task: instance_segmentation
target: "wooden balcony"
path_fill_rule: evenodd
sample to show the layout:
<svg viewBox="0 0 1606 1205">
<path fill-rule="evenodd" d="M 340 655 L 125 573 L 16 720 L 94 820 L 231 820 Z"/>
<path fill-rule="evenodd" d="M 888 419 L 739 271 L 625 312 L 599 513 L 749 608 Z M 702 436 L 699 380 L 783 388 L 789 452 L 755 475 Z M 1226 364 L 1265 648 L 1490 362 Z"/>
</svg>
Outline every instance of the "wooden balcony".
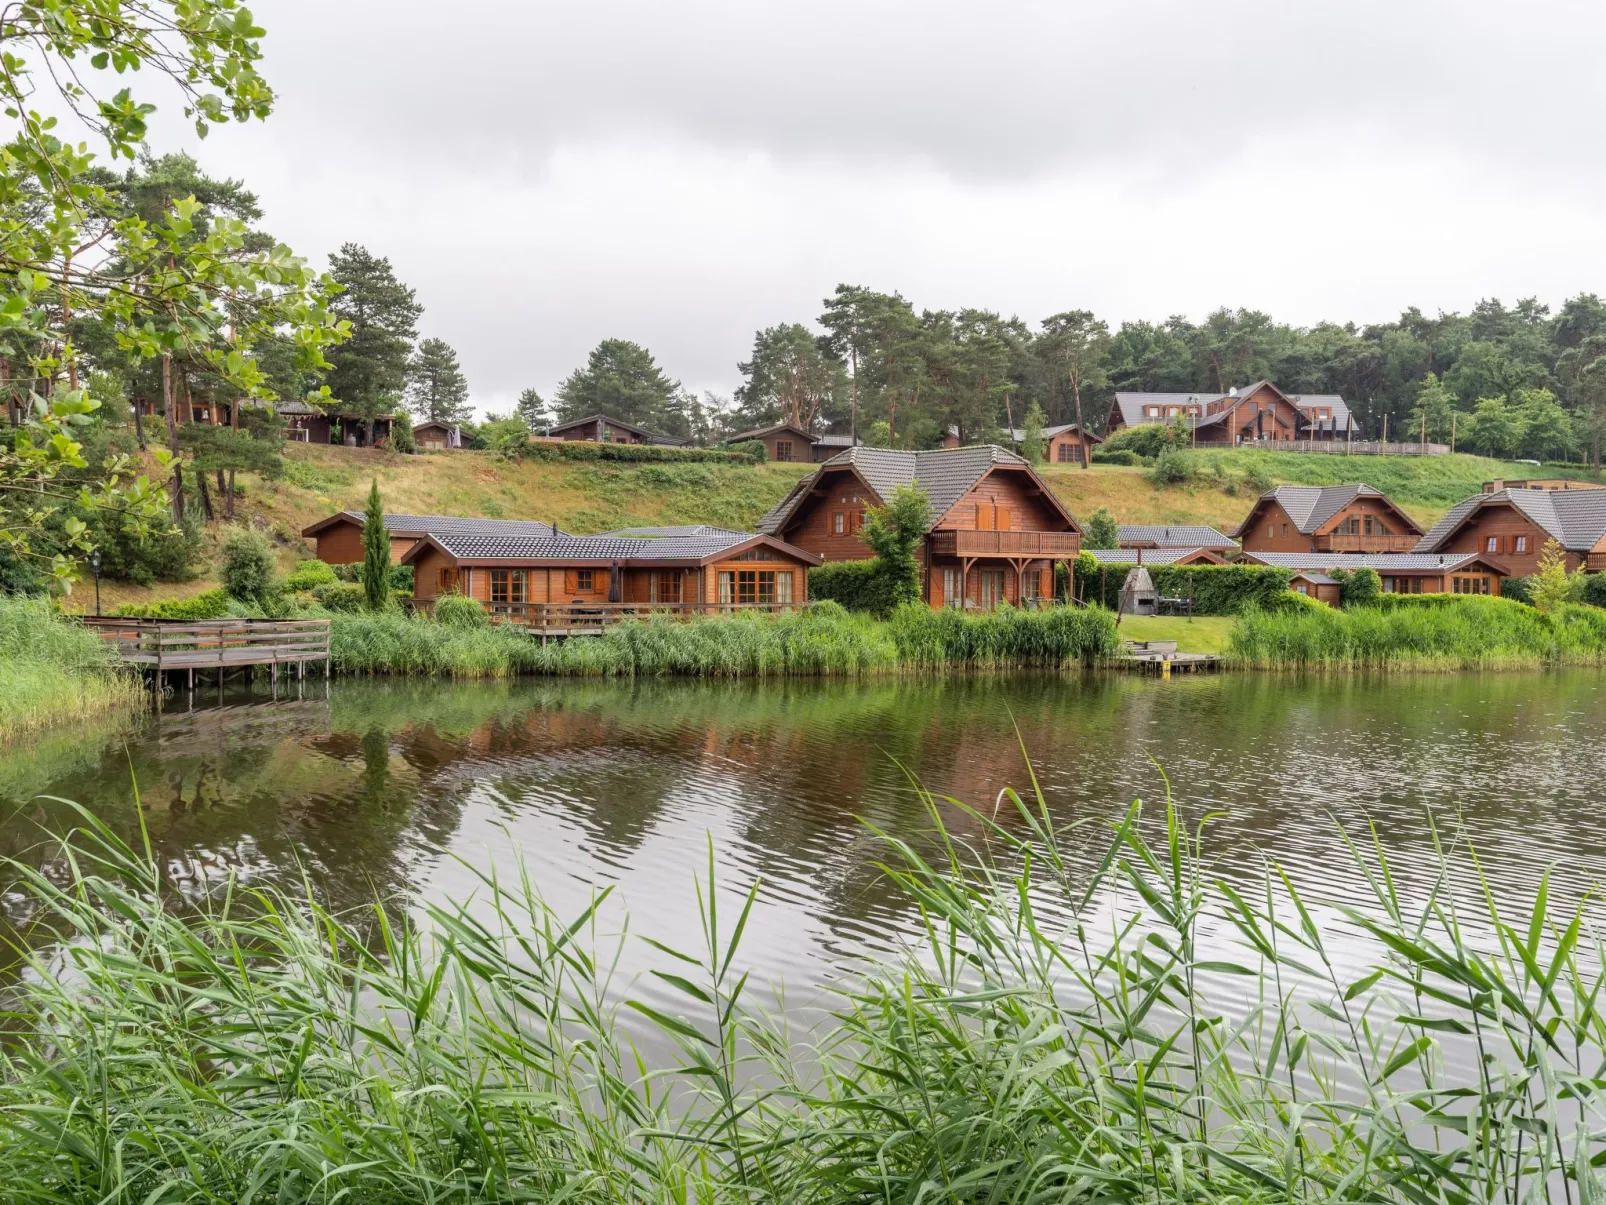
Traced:
<svg viewBox="0 0 1606 1205">
<path fill-rule="evenodd" d="M 1026 557 L 1073 558 L 1080 549 L 1080 535 L 1070 532 L 997 531 L 948 530 L 935 530 L 931 536 L 932 555 L 943 557 Z"/>
<path fill-rule="evenodd" d="M 1412 551 L 1420 541 L 1420 536 L 1407 534 L 1371 535 L 1342 532 L 1336 532 L 1314 537 L 1315 551 L 1339 553 L 1391 553 Z"/>
</svg>

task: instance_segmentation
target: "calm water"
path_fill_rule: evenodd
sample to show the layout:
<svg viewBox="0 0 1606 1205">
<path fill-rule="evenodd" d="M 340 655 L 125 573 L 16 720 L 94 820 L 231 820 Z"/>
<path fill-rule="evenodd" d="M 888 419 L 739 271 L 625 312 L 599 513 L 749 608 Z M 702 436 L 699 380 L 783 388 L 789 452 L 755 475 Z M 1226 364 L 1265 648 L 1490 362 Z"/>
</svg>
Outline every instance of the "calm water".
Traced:
<svg viewBox="0 0 1606 1205">
<path fill-rule="evenodd" d="M 0 850 L 37 857 L 42 832 L 63 822 L 65 808 L 38 795 L 77 799 L 132 832 L 132 784 L 137 781 L 157 846 L 175 870 L 201 879 L 233 869 L 277 880 L 307 871 L 325 895 L 350 904 L 409 885 L 437 897 L 462 898 L 473 890 L 472 866 L 523 857 L 560 911 L 579 908 L 597 884 L 616 884 L 634 929 L 693 946 L 698 932 L 690 877 L 705 863 L 710 835 L 722 884 L 734 894 L 762 882 L 745 954 L 760 976 L 798 988 L 819 981 L 835 956 L 910 931 L 911 914 L 873 869 L 878 847 L 862 821 L 902 835 L 923 832 L 926 822 L 908 776 L 937 792 L 989 807 L 1003 786 L 1028 784 L 1019 741 L 1032 753 L 1045 794 L 1061 819 L 1117 815 L 1133 797 L 1161 800 L 1160 765 L 1190 815 L 1221 811 L 1207 844 L 1220 875 L 1250 879 L 1267 856 L 1281 861 L 1305 891 L 1332 903 L 1359 896 L 1331 816 L 1360 831 L 1369 818 L 1408 891 L 1421 891 L 1433 873 L 1431 817 L 1446 829 L 1464 822 L 1497 885 L 1528 896 L 1547 864 L 1563 867 L 1569 896 L 1595 884 L 1605 866 L 1606 675 L 1570 673 L 1304 681 L 1251 674 L 1157 680 L 1115 676 L 874 683 L 457 685 L 339 682 L 317 698 L 286 702 L 242 695 L 189 707 L 181 695 L 131 734 L 56 733 L 28 747 L 0 750 Z"/>
</svg>

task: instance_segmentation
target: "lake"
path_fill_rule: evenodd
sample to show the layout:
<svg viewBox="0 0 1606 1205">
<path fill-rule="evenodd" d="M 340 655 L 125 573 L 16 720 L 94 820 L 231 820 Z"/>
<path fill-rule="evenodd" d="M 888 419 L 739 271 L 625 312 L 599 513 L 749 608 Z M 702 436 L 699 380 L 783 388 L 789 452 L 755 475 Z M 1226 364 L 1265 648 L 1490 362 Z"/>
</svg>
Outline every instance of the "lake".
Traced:
<svg viewBox="0 0 1606 1205">
<path fill-rule="evenodd" d="M 327 898 L 350 905 L 409 886 L 437 898 L 465 899 L 475 888 L 467 865 L 512 864 L 519 853 L 560 913 L 579 910 L 597 886 L 615 883 L 634 930 L 693 946 L 698 932 L 691 876 L 706 866 L 710 837 L 721 886 L 734 895 L 762 883 L 744 950 L 758 977 L 800 989 L 820 982 L 838 956 L 911 933 L 915 917 L 875 868 L 880 846 L 868 825 L 902 836 L 923 833 L 928 824 L 911 780 L 989 810 L 1003 786 L 1028 789 L 1024 744 L 1057 821 L 1117 816 L 1134 797 L 1163 801 L 1162 768 L 1191 819 L 1219 811 L 1205 841 L 1216 875 L 1255 881 L 1266 858 L 1278 860 L 1301 889 L 1329 905 L 1360 898 L 1364 887 L 1336 835 L 1335 818 L 1365 840 L 1370 821 L 1408 895 L 1423 893 L 1434 875 L 1434 821 L 1449 836 L 1464 824 L 1496 886 L 1529 897 L 1546 865 L 1557 864 L 1569 898 L 1595 883 L 1606 860 L 1606 819 L 1599 804 L 1606 768 L 1606 675 L 1569 672 L 1318 678 L 1228 674 L 1160 680 L 1125 675 L 993 676 L 851 682 L 452 683 L 360 681 L 308 684 L 306 698 L 268 702 L 266 692 L 173 697 L 131 732 L 57 732 L 0 753 L 0 850 L 38 859 L 43 833 L 68 823 L 68 809 L 39 795 L 77 800 L 132 835 L 136 781 L 155 846 L 176 874 L 200 884 L 234 870 L 255 879 L 289 882 L 304 871 Z"/>
</svg>

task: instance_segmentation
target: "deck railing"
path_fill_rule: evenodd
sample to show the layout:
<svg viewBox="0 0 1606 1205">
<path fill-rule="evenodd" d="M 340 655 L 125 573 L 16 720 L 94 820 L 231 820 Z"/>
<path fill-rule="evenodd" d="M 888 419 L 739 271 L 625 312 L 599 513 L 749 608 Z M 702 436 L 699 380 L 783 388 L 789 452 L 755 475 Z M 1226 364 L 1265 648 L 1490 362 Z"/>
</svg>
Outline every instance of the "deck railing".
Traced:
<svg viewBox="0 0 1606 1205">
<path fill-rule="evenodd" d="M 1072 532 L 998 531 L 948 530 L 933 531 L 931 539 L 932 554 L 945 557 L 1001 556 L 1016 556 L 1073 558 L 1080 549 L 1081 536 Z"/>
<path fill-rule="evenodd" d="M 1420 536 L 1403 534 L 1371 535 L 1342 532 L 1336 532 L 1314 537 L 1315 550 L 1319 552 L 1379 553 L 1396 552 L 1408 552 L 1414 549 L 1420 541 Z"/>
<path fill-rule="evenodd" d="M 661 617 L 684 619 L 697 615 L 756 611 L 766 613 L 801 610 L 809 606 L 808 602 L 772 603 L 720 603 L 716 602 L 664 603 L 639 602 L 625 603 L 595 603 L 580 601 L 549 603 L 484 603 L 480 604 L 495 622 L 505 622 L 537 629 L 566 631 L 595 629 L 629 618 Z M 410 606 L 414 612 L 429 613 L 433 611 L 433 600 L 412 600 Z"/>
<path fill-rule="evenodd" d="M 83 622 L 101 635 L 123 663 L 154 667 L 159 672 L 171 669 L 233 667 L 289 664 L 330 659 L 330 620 L 272 620 L 232 619 L 185 621 L 99 617 L 86 617 Z"/>
<path fill-rule="evenodd" d="M 1238 448 L 1283 452 L 1318 453 L 1341 455 L 1445 455 L 1451 452 L 1450 446 L 1442 443 L 1411 441 L 1375 441 L 1361 440 L 1347 441 L 1341 438 L 1327 440 L 1248 440 L 1240 442 L 1199 440 L 1192 446 L 1198 449 L 1220 450 Z"/>
</svg>

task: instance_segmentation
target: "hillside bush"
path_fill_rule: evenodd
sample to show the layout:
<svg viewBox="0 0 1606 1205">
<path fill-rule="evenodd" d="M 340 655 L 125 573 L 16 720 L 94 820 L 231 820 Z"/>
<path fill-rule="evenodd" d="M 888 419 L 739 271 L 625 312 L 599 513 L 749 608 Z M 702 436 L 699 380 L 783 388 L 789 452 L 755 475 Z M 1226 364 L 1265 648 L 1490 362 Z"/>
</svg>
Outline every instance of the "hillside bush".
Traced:
<svg viewBox="0 0 1606 1205">
<path fill-rule="evenodd" d="M 284 582 L 285 588 L 294 591 L 310 591 L 320 585 L 336 582 L 337 578 L 333 566 L 320 560 L 308 560 L 300 563 L 286 578 Z"/>
<path fill-rule="evenodd" d="M 173 582 L 190 580 L 197 575 L 201 544 L 202 523 L 195 509 L 188 510 L 182 522 L 160 525 L 140 536 L 122 512 L 98 507 L 83 507 L 80 514 L 93 533 L 95 544 L 102 552 L 102 576 L 108 579 L 128 581 L 146 587 L 158 581 Z"/>
<path fill-rule="evenodd" d="M 364 607 L 365 596 L 362 586 L 357 583 L 341 581 L 331 581 L 316 586 L 312 592 L 316 602 L 330 612 L 341 613 L 356 613 Z"/>
<path fill-rule="evenodd" d="M 1583 575 L 1579 601 L 1585 604 L 1597 607 L 1606 607 L 1606 573 L 1592 573 Z M 1502 583 L 1502 593 L 1507 594 L 1506 587 L 1510 582 Z"/>
<path fill-rule="evenodd" d="M 751 465 L 755 462 L 750 454 L 723 450 L 659 445 L 644 445 L 591 441 L 555 440 L 532 440 L 522 445 L 503 447 L 501 454 L 511 458 L 544 461 L 596 461 L 600 460 L 630 462 L 690 463 L 695 462 Z"/>
<path fill-rule="evenodd" d="M 434 606 L 434 617 L 437 622 L 449 626 L 461 628 L 475 628 L 489 626 L 490 618 L 477 600 L 461 594 L 446 594 L 438 598 Z"/>
<path fill-rule="evenodd" d="M 219 578 L 225 592 L 231 597 L 247 601 L 267 599 L 275 593 L 275 551 L 271 541 L 263 533 L 244 527 L 236 527 L 224 538 L 220 550 L 221 560 Z"/>
<path fill-rule="evenodd" d="M 1158 422 L 1123 428 L 1107 436 L 1101 447 L 1106 454 L 1125 450 L 1149 459 L 1158 458 L 1163 451 L 1188 446 L 1192 435 L 1182 422 L 1167 424 Z"/>
<path fill-rule="evenodd" d="M 1110 449 L 1096 446 L 1090 457 L 1092 463 L 1136 467 L 1148 464 L 1149 460 L 1130 448 L 1120 448 Z"/>
<path fill-rule="evenodd" d="M 119 617 L 161 619 L 179 621 L 195 621 L 228 617 L 230 610 L 230 600 L 224 588 L 217 588 L 182 599 L 168 599 L 153 604 L 137 605 L 124 605 L 110 613 Z"/>
<path fill-rule="evenodd" d="M 1251 609 L 1272 611 L 1294 607 L 1298 596 L 1287 588 L 1293 572 L 1279 567 L 1240 564 L 1187 566 L 1165 565 L 1146 565 L 1158 593 L 1166 597 L 1193 598 L 1193 614 L 1204 616 L 1237 615 Z M 1089 578 L 1083 579 L 1084 561 L 1077 559 L 1077 589 L 1080 600 L 1118 609 L 1121 589 L 1132 566 L 1114 564 L 1101 571 L 1095 567 Z"/>
<path fill-rule="evenodd" d="M 1381 578 L 1374 569 L 1364 566 L 1354 570 L 1336 569 L 1330 574 L 1340 586 L 1340 604 L 1346 607 L 1361 605 L 1375 605 L 1382 595 Z"/>
<path fill-rule="evenodd" d="M 872 559 L 830 562 L 811 568 L 808 573 L 810 599 L 833 601 L 847 610 L 882 615 L 890 613 L 900 601 L 893 587 L 880 572 L 876 561 Z"/>
<path fill-rule="evenodd" d="M 1196 454 L 1175 448 L 1168 447 L 1161 452 L 1148 474 L 1149 481 L 1158 487 L 1181 485 L 1192 481 L 1201 474 L 1202 466 Z"/>
<path fill-rule="evenodd" d="M 727 450 L 744 457 L 754 463 L 765 463 L 767 459 L 767 448 L 762 440 L 749 440 L 727 445 Z"/>
</svg>

